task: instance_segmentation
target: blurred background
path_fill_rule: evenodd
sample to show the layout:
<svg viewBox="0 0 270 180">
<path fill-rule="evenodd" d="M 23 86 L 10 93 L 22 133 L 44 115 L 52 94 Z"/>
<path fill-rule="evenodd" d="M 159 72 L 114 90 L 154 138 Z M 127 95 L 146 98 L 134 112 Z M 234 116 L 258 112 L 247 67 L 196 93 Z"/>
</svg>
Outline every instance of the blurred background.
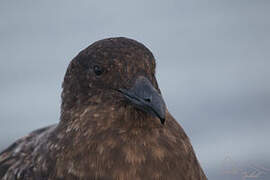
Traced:
<svg viewBox="0 0 270 180">
<path fill-rule="evenodd" d="M 0 151 L 5 148 L 18 138 L 37 128 L 59 122 L 61 84 L 68 64 L 78 52 L 97 40 L 109 37 L 123 36 L 135 39 L 143 43 L 151 49 L 157 60 L 157 78 L 169 110 L 183 127 L 190 138 L 199 160 L 209 179 L 229 180 L 238 179 L 270 179 L 270 84 L 269 80 L 270 70 L 270 1 L 266 0 L 186 1 L 158 0 L 117 1 L 89 1 L 53 0 L 42 1 L 26 0 L 22 1 L 0 0 L 0 138 Z"/>
</svg>

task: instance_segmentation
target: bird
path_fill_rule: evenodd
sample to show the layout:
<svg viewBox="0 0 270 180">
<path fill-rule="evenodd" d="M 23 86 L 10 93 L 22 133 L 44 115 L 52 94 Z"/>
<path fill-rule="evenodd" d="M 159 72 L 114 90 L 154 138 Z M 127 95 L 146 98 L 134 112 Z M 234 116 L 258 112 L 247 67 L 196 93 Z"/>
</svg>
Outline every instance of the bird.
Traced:
<svg viewBox="0 0 270 180">
<path fill-rule="evenodd" d="M 180 125 L 169 112 L 160 90 L 155 76 L 156 62 L 154 55 L 145 45 L 135 40 L 125 37 L 113 37 L 96 41 L 80 52 L 69 63 L 62 85 L 60 121 L 55 124 L 36 130 L 16 141 L 0 153 L 0 179 L 6 180 L 94 180 L 206 180 L 207 178 L 197 158 L 188 136 Z"/>
</svg>

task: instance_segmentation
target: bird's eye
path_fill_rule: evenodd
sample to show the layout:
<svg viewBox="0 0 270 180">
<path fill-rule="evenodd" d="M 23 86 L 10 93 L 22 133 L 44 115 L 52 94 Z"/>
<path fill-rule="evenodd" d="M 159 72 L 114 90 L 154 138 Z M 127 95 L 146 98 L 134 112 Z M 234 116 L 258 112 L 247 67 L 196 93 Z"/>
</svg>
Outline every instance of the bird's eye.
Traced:
<svg viewBox="0 0 270 180">
<path fill-rule="evenodd" d="M 96 65 L 93 67 L 93 69 L 94 71 L 97 76 L 100 76 L 103 72 L 103 70 L 100 66 Z"/>
</svg>

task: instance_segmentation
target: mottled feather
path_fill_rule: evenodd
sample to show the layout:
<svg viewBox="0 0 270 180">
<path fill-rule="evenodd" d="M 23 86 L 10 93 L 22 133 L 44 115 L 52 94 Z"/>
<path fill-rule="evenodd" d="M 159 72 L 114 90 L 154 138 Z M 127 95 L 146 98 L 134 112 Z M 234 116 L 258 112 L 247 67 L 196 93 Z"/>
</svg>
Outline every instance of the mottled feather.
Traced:
<svg viewBox="0 0 270 180">
<path fill-rule="evenodd" d="M 158 117 L 139 109 L 115 89 L 123 88 L 130 89 L 134 84 L 135 80 L 142 76 L 149 80 L 157 92 L 161 95 L 155 76 L 155 59 L 149 49 L 139 42 L 125 38 L 110 38 L 96 42 L 79 53 L 71 62 L 68 68 L 64 79 L 62 96 L 61 117 L 58 124 L 37 130 L 18 140 L 0 154 L 0 178 L 4 180 L 18 179 L 23 180 L 41 179 L 58 180 L 89 179 L 138 180 L 142 179 L 195 180 L 205 180 L 206 177 L 197 159 L 189 139 L 182 128 L 166 109 L 164 126 L 160 121 Z M 93 68 L 98 65 L 102 68 L 103 75 L 95 75 Z"/>
</svg>

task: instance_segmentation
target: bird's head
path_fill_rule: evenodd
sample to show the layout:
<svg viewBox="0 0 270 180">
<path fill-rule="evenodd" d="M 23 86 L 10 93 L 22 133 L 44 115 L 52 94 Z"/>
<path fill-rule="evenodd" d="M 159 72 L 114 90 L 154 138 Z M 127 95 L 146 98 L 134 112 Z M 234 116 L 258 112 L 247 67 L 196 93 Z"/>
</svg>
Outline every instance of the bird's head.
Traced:
<svg viewBox="0 0 270 180">
<path fill-rule="evenodd" d="M 123 101 L 131 105 L 135 108 L 158 117 L 163 125 L 164 124 L 165 118 L 166 106 L 158 86 L 155 76 L 155 59 L 149 49 L 137 41 L 121 37 L 119 38 L 111 38 L 98 41 L 81 51 L 71 62 L 68 68 L 63 82 L 62 105 L 62 109 L 69 109 L 73 107 L 77 104 L 99 103 L 103 103 L 104 101 L 111 100 L 116 102 Z"/>
</svg>

